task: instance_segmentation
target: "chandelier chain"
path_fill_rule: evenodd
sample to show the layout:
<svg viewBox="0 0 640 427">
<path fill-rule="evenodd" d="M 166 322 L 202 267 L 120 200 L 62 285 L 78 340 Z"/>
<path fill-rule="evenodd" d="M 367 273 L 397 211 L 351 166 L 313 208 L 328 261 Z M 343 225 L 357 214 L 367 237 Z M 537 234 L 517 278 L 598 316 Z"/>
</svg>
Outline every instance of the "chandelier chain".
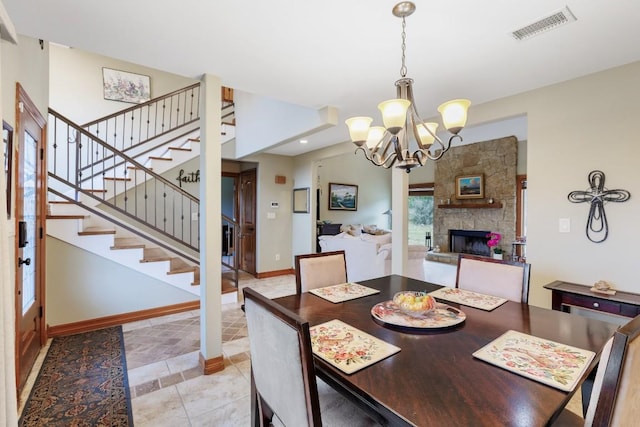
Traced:
<svg viewBox="0 0 640 427">
<path fill-rule="evenodd" d="M 406 21 L 404 17 L 402 19 L 402 34 L 401 32 L 402 40 L 401 48 L 402 50 L 402 65 L 400 71 L 400 73 L 402 78 L 406 77 L 407 72 L 407 68 L 405 63 L 406 57 L 405 58 L 406 42 L 406 34 L 405 30 L 406 26 Z"/>
</svg>

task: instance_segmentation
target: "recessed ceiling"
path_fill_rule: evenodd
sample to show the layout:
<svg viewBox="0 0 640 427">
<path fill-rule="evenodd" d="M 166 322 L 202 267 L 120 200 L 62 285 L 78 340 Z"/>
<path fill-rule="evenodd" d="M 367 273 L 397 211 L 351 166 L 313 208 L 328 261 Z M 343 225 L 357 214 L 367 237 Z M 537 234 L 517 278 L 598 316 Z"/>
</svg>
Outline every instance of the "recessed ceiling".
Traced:
<svg viewBox="0 0 640 427">
<path fill-rule="evenodd" d="M 400 77 L 401 20 L 390 13 L 396 1 L 334 0 L 307 2 L 292 0 L 263 1 L 147 0 L 112 0 L 104 2 L 68 0 L 3 0 L 18 33 L 194 78 L 206 73 L 219 76 L 224 86 L 313 108 L 332 106 L 339 110 L 339 121 L 336 127 L 306 137 L 308 144 L 293 142 L 269 151 L 291 156 L 349 140 L 343 119 L 356 115 L 368 115 L 380 122 L 376 106 L 381 101 L 395 96 L 394 81 Z M 417 11 L 406 19 L 406 52 L 407 76 L 413 78 L 418 111 L 425 117 L 435 116 L 436 107 L 445 100 L 462 97 L 471 99 L 474 105 L 636 61 L 640 59 L 636 41 L 640 39 L 640 1 L 551 0 L 462 0 L 456 1 L 434 0 L 416 3 Z M 566 7 L 576 16 L 576 21 L 520 42 L 510 35 L 514 31 Z"/>
</svg>

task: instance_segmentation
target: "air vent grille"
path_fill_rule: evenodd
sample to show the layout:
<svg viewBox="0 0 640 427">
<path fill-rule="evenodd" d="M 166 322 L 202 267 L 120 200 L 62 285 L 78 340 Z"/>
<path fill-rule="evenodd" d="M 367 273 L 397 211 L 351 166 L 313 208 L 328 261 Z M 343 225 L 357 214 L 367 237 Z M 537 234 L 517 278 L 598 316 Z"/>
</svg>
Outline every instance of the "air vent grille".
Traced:
<svg viewBox="0 0 640 427">
<path fill-rule="evenodd" d="M 567 6 L 566 7 L 550 15 L 528 25 L 516 30 L 511 33 L 514 38 L 518 40 L 524 40 L 561 26 L 576 20 L 576 18 Z"/>
</svg>

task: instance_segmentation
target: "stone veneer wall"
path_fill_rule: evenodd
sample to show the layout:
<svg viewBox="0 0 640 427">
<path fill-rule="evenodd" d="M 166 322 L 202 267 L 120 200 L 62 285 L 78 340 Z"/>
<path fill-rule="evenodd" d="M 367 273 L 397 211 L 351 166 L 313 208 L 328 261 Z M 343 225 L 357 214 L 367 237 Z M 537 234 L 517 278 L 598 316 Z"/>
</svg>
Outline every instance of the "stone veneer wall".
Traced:
<svg viewBox="0 0 640 427">
<path fill-rule="evenodd" d="M 517 137 L 512 136 L 452 148 L 436 163 L 435 170 L 434 203 L 434 244 L 439 246 L 441 252 L 449 252 L 449 238 L 448 233 L 449 229 L 485 230 L 499 233 L 503 236 L 499 245 L 505 253 L 505 260 L 511 253 L 511 243 L 515 240 L 516 210 L 516 183 Z M 455 176 L 484 174 L 484 199 L 473 199 L 455 200 Z M 470 204 L 487 203 L 491 197 L 495 203 L 502 202 L 502 208 L 438 208 L 441 201 L 449 199 L 451 204 Z"/>
</svg>

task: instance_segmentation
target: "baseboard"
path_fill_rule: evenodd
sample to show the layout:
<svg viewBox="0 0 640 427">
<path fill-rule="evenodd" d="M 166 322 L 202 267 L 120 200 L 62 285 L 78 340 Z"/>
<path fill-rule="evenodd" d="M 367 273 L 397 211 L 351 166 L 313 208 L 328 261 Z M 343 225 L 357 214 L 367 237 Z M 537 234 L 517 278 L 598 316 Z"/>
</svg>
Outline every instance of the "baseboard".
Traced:
<svg viewBox="0 0 640 427">
<path fill-rule="evenodd" d="M 203 371 L 203 375 L 209 375 L 224 370 L 224 360 L 223 356 L 219 356 L 215 358 L 209 359 L 205 359 L 201 352 L 199 355 L 199 364 Z"/>
<path fill-rule="evenodd" d="M 261 279 L 280 276 L 285 275 L 291 275 L 295 274 L 295 270 L 292 268 L 288 269 L 282 270 L 269 271 L 269 272 L 256 273 L 256 278 Z"/>
<path fill-rule="evenodd" d="M 199 309 L 200 307 L 200 300 L 138 311 L 75 322 L 66 324 L 51 326 L 47 326 L 48 337 L 52 337 L 68 335 L 114 326 L 129 322 L 142 320 L 172 314 Z"/>
</svg>

